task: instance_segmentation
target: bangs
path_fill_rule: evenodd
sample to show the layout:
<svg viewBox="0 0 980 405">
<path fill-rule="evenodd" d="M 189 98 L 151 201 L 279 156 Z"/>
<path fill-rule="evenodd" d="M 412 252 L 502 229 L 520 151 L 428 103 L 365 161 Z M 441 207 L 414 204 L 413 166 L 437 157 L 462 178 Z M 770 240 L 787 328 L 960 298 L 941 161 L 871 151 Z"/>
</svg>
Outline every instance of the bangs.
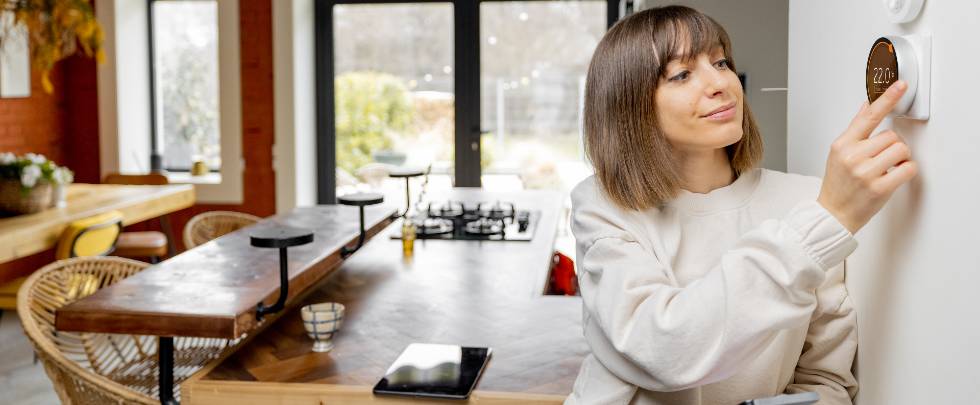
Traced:
<svg viewBox="0 0 980 405">
<path fill-rule="evenodd" d="M 676 59 L 689 64 L 700 54 L 709 53 L 718 47 L 722 48 L 726 57 L 731 59 L 730 42 L 728 37 L 724 30 L 716 21 L 705 15 L 689 9 L 677 8 L 659 15 L 654 25 L 655 29 L 654 37 L 662 40 L 654 42 L 654 51 L 659 65 L 657 73 L 658 77 L 663 77 L 666 73 L 668 63 Z"/>
</svg>

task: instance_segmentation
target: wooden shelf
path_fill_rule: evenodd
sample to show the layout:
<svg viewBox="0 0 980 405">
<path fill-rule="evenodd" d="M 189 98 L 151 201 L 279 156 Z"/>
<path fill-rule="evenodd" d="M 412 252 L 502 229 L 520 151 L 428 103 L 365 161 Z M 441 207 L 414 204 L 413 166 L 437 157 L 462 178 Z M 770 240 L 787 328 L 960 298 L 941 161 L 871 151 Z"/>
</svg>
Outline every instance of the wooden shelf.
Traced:
<svg viewBox="0 0 980 405">
<path fill-rule="evenodd" d="M 258 227 L 289 226 L 310 229 L 316 233 L 313 243 L 289 249 L 289 303 L 341 264 L 340 248 L 356 240 L 360 232 L 357 208 L 331 205 L 299 208 L 288 214 L 271 217 L 187 251 L 87 297 L 59 309 L 56 314 L 56 329 L 85 332 L 226 338 L 236 338 L 256 328 L 255 310 L 258 303 L 272 304 L 279 296 L 279 258 L 277 250 L 251 247 L 249 241 L 249 231 Z M 369 238 L 390 224 L 395 210 L 385 206 L 373 206 L 364 211 Z"/>
</svg>

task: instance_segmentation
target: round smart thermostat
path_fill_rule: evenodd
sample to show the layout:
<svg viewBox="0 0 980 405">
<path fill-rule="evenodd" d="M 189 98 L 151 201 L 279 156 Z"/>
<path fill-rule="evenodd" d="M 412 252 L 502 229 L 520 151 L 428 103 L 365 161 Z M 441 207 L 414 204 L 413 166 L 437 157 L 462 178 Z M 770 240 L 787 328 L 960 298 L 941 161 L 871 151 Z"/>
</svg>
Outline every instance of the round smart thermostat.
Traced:
<svg viewBox="0 0 980 405">
<path fill-rule="evenodd" d="M 867 60 L 866 73 L 866 90 L 869 103 L 872 103 L 885 92 L 890 85 L 899 80 L 903 80 L 908 84 L 908 88 L 893 110 L 894 114 L 901 115 L 907 113 L 915 97 L 918 78 L 916 55 L 912 44 L 905 38 L 898 36 L 886 36 L 877 39 L 872 46 Z"/>
</svg>

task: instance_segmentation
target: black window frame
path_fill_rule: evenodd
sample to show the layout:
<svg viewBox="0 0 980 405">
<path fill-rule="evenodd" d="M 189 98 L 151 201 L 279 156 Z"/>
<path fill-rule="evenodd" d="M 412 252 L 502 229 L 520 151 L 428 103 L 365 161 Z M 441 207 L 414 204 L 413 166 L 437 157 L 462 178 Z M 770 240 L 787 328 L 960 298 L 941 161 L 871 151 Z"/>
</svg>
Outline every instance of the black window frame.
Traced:
<svg viewBox="0 0 980 405">
<path fill-rule="evenodd" d="M 350 4 L 449 3 L 453 5 L 454 21 L 454 73 L 455 112 L 454 149 L 455 187 L 481 187 L 481 178 L 479 139 L 481 133 L 480 108 L 480 18 L 479 10 L 481 2 L 546 1 L 551 0 L 315 0 L 314 8 L 315 52 L 317 196 L 318 204 L 336 204 L 336 148 L 334 90 L 333 25 L 333 9 L 335 5 Z M 607 29 L 619 21 L 620 1 L 625 1 L 631 10 L 632 0 L 605 0 L 607 7 Z"/>
</svg>

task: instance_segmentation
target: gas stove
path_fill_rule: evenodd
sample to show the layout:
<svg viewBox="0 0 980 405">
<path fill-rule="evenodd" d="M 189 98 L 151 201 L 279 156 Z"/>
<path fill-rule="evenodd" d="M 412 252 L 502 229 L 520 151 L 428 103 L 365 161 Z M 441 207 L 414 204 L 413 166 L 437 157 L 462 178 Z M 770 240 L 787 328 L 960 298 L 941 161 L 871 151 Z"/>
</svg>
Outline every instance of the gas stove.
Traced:
<svg viewBox="0 0 980 405">
<path fill-rule="evenodd" d="M 473 240 L 508 241 L 530 241 L 533 237 L 535 228 L 540 217 L 540 211 L 517 209 L 513 203 L 500 201 L 475 203 L 450 200 L 442 202 L 433 202 L 423 206 L 411 219 L 416 227 L 416 239 Z M 401 239 L 401 222 L 395 226 L 398 230 L 392 235 L 392 239 Z"/>
</svg>

